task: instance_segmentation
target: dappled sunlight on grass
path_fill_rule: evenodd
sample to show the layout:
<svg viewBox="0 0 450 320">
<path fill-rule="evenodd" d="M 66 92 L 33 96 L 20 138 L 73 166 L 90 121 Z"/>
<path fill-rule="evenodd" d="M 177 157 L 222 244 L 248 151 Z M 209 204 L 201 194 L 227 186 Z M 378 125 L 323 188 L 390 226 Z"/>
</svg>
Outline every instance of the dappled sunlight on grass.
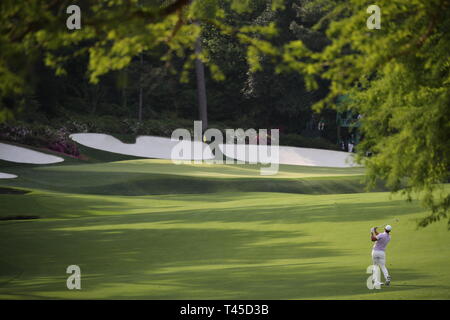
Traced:
<svg viewBox="0 0 450 320">
<path fill-rule="evenodd" d="M 65 165 L 42 168 L 24 167 L 17 181 L 3 183 L 9 187 L 20 187 L 32 192 L 0 194 L 0 217 L 36 214 L 40 219 L 17 221 L 0 221 L 3 245 L 0 254 L 0 299 L 36 299 L 51 298 L 86 299 L 308 299 L 314 298 L 327 299 L 356 298 L 360 299 L 449 298 L 450 273 L 448 269 L 449 257 L 441 253 L 449 250 L 450 236 L 444 224 L 436 224 L 416 233 L 416 220 L 425 214 L 416 201 L 408 203 L 399 195 L 391 196 L 385 192 L 364 193 L 360 181 L 361 168 L 336 169 L 283 166 L 282 170 L 286 175 L 307 177 L 302 179 L 248 178 L 258 170 L 257 166 L 213 166 L 191 165 L 178 167 L 162 160 L 134 160 L 112 163 Z M 388 255 L 388 265 L 394 278 L 393 287 L 374 293 L 366 288 L 366 268 L 371 262 L 370 253 L 372 244 L 368 235 L 371 226 L 391 223 L 394 229 Z M 82 291 L 66 290 L 66 267 L 75 263 L 81 267 Z M 418 247 L 422 258 L 417 261 Z"/>
<path fill-rule="evenodd" d="M 169 160 L 143 159 L 141 160 L 130 160 L 106 163 L 82 165 L 47 166 L 38 168 L 38 170 L 91 172 L 116 172 L 178 175 L 221 178 L 268 178 L 260 175 L 260 168 L 266 166 L 257 164 L 216 164 L 200 163 L 174 164 Z M 280 165 L 278 173 L 269 177 L 274 179 L 279 178 L 298 178 L 328 176 L 339 176 L 360 175 L 364 173 L 364 168 L 332 168 L 285 165 Z"/>
</svg>

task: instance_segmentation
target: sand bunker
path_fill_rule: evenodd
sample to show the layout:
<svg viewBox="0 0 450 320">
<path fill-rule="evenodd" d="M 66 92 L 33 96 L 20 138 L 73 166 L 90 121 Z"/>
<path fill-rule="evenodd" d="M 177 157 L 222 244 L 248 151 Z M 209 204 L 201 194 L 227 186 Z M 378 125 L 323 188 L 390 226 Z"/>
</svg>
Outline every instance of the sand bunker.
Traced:
<svg viewBox="0 0 450 320">
<path fill-rule="evenodd" d="M 352 160 L 352 153 L 328 150 L 283 146 L 279 146 L 278 152 L 279 164 L 294 165 L 309 166 L 332 167 L 349 167 L 356 166 Z M 256 156 L 261 152 L 264 154 L 271 154 L 272 150 L 270 146 L 267 147 L 268 150 L 260 149 L 262 147 L 255 145 L 245 145 L 243 149 L 243 153 L 239 153 L 236 147 L 233 148 L 233 145 L 219 145 L 222 152 L 228 157 L 243 161 L 246 159 L 252 159 L 247 153 L 251 150 L 252 154 Z M 271 158 L 270 156 L 267 158 L 274 160 L 273 154 Z M 260 156 L 256 161 L 261 162 Z"/>
<path fill-rule="evenodd" d="M 169 138 L 150 136 L 138 136 L 135 144 L 130 144 L 124 143 L 110 135 L 94 133 L 81 133 L 70 135 L 70 138 L 80 144 L 89 147 L 109 152 L 147 158 L 169 159 L 178 160 L 202 160 L 202 153 L 204 153 L 203 159 L 211 159 L 213 156 L 207 144 L 197 141 L 173 141 Z M 172 158 L 172 149 L 179 143 L 183 144 L 186 150 L 193 150 L 192 154 L 178 154 Z"/>
<path fill-rule="evenodd" d="M 0 143 L 0 159 L 7 161 L 20 163 L 39 164 L 47 164 L 56 163 L 64 161 L 64 159 L 59 157 L 47 154 L 29 149 L 8 144 Z"/>
<path fill-rule="evenodd" d="M 73 140 L 85 146 L 114 153 L 149 158 L 180 160 L 201 160 L 204 153 L 203 160 L 212 159 L 213 155 L 208 145 L 198 141 L 173 141 L 169 138 L 150 136 L 141 136 L 136 139 L 136 143 L 130 144 L 124 143 L 110 135 L 94 133 L 80 133 L 70 135 Z M 351 167 L 356 165 L 353 162 L 351 153 L 337 151 L 307 148 L 279 146 L 279 164 L 310 166 L 333 167 Z M 226 145 L 220 144 L 220 151 L 230 158 L 245 161 L 245 154 L 252 150 L 253 154 L 259 154 L 262 150 L 259 146 L 253 145 L 244 145 L 245 152 L 244 156 L 240 155 L 232 145 Z M 172 158 L 172 149 L 179 143 L 184 144 L 185 148 L 193 151 L 191 155 L 178 155 Z M 261 162 L 258 156 L 256 161 Z"/>
<path fill-rule="evenodd" d="M 4 173 L 0 172 L 0 179 L 8 179 L 17 178 L 17 175 Z"/>
</svg>

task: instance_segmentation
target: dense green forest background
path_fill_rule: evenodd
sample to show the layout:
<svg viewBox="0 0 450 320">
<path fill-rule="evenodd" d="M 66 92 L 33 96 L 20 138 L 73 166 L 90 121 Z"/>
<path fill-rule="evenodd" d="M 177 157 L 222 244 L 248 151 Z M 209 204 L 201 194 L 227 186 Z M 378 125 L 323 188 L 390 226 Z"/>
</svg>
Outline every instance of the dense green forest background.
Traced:
<svg viewBox="0 0 450 320">
<path fill-rule="evenodd" d="M 373 2 L 368 0 L 103 0 L 46 1 L 42 0 L 2 0 L 0 7 L 0 139 L 44 147 L 78 156 L 76 146 L 68 137 L 71 132 L 104 132 L 132 142 L 137 135 L 169 136 L 175 128 L 193 129 L 193 121 L 201 119 L 210 128 L 280 128 L 280 144 L 315 148 L 342 149 L 338 138 L 351 139 L 351 132 L 357 125 L 361 139 L 356 147 L 357 161 L 366 167 L 367 186 L 373 186 L 381 179 L 395 192 L 400 192 L 410 199 L 419 197 L 431 213 L 419 223 L 423 226 L 446 217 L 450 206 L 450 196 L 442 184 L 450 182 L 450 57 L 450 0 L 379 0 L 380 29 L 367 27 Z M 67 18 L 66 8 L 74 1 L 84 9 L 81 30 L 67 30 L 65 23 Z M 335 120 L 345 111 L 359 122 L 344 120 L 351 124 L 340 131 Z M 206 88 L 207 105 L 202 97 L 203 83 Z M 319 131 L 319 123 L 326 125 Z"/>
<path fill-rule="evenodd" d="M 199 120 L 197 90 L 195 72 L 190 72 L 187 81 L 181 81 L 180 71 L 186 58 L 174 58 L 169 65 L 160 58 L 165 49 L 162 45 L 160 49 L 145 52 L 134 58 L 125 69 L 111 72 L 101 77 L 97 84 L 92 84 L 87 76 L 88 56 L 80 56 L 65 63 L 66 75 L 57 76 L 52 68 L 44 65 L 44 57 L 38 56 L 27 62 L 28 74 L 26 93 L 17 98 L 23 100 L 23 109 L 16 110 L 15 120 L 3 124 L 3 138 L 36 144 L 48 143 L 50 128 L 72 132 L 101 132 L 119 135 L 132 135 L 147 134 L 169 136 L 173 130 L 180 127 L 192 129 L 194 120 Z M 315 115 L 310 106 L 327 96 L 329 83 L 318 78 L 319 88 L 308 92 L 302 75 L 298 72 L 274 73 L 275 64 L 268 59 L 260 62 L 265 68 L 255 72 L 250 71 L 246 55 L 246 47 L 234 37 L 225 35 L 212 25 L 204 25 L 201 39 L 202 47 L 209 53 L 211 61 L 219 67 L 224 76 L 222 80 L 213 79 L 210 71 L 206 68 L 206 85 L 208 108 L 208 126 L 221 129 L 230 128 L 279 128 L 281 144 L 332 149 L 338 149 L 336 110 L 326 109 Z M 313 51 L 321 51 L 328 42 L 324 30 L 312 31 L 313 27 L 325 12 L 317 10 L 303 10 L 302 1 L 291 0 L 286 3 L 285 10 L 273 11 L 267 1 L 254 1 L 250 12 L 238 15 L 229 10 L 230 18 L 229 24 L 238 27 L 245 25 L 267 25 L 274 22 L 278 27 L 278 33 L 272 42 L 281 44 L 300 39 Z M 21 138 L 20 133 L 31 131 L 38 133 Z M 325 122 L 324 130 L 318 130 L 318 124 L 321 120 Z M 10 101 L 11 105 L 17 106 L 19 101 Z"/>
</svg>

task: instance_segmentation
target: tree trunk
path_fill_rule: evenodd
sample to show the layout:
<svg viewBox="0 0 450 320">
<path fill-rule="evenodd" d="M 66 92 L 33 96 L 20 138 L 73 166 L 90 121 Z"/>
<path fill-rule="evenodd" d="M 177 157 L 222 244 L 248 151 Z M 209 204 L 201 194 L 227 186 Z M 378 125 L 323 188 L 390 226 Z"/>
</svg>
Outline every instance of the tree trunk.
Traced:
<svg viewBox="0 0 450 320">
<path fill-rule="evenodd" d="M 199 117 L 202 122 L 202 133 L 206 130 L 208 126 L 207 111 L 207 106 L 206 87 L 205 83 L 204 64 L 200 59 L 196 59 L 195 64 L 196 73 L 197 81 L 197 88 L 199 113 Z M 201 42 L 201 36 L 197 38 L 195 48 L 195 53 L 197 54 L 201 53 L 202 49 Z"/>
<path fill-rule="evenodd" d="M 141 122 L 142 120 L 143 99 L 143 55 L 141 52 L 140 57 L 140 70 L 139 89 L 139 104 L 138 117 L 138 121 Z"/>
<path fill-rule="evenodd" d="M 123 72 L 123 76 L 122 91 L 122 105 L 124 110 L 126 110 L 127 106 L 127 92 L 128 78 L 127 80 L 128 75 L 127 68 L 125 68 Z"/>
<path fill-rule="evenodd" d="M 101 93 L 100 91 L 99 84 L 97 84 L 92 87 L 93 88 L 88 88 L 88 96 L 90 96 L 92 107 L 92 109 L 91 113 L 94 114 L 96 113 L 97 108 L 100 98 Z M 90 95 L 89 94 L 90 92 Z"/>
</svg>

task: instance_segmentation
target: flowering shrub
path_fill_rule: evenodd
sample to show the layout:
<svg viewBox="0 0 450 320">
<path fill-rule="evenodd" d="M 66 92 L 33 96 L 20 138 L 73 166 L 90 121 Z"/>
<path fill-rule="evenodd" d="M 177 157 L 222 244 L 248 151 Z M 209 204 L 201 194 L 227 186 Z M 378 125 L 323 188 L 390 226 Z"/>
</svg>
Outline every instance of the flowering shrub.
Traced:
<svg viewBox="0 0 450 320">
<path fill-rule="evenodd" d="M 19 141 L 23 139 L 25 137 L 31 134 L 32 132 L 30 129 L 22 125 L 14 126 L 8 126 L 4 124 L 0 127 L 1 128 L 0 135 L 3 139 L 10 141 Z"/>
<path fill-rule="evenodd" d="M 0 125 L 0 139 L 13 142 L 30 145 L 43 148 L 47 148 L 51 150 L 69 155 L 78 157 L 80 154 L 76 144 L 69 138 L 70 132 L 64 127 L 57 129 L 48 126 L 22 123 L 6 124 L 5 123 Z"/>
</svg>

